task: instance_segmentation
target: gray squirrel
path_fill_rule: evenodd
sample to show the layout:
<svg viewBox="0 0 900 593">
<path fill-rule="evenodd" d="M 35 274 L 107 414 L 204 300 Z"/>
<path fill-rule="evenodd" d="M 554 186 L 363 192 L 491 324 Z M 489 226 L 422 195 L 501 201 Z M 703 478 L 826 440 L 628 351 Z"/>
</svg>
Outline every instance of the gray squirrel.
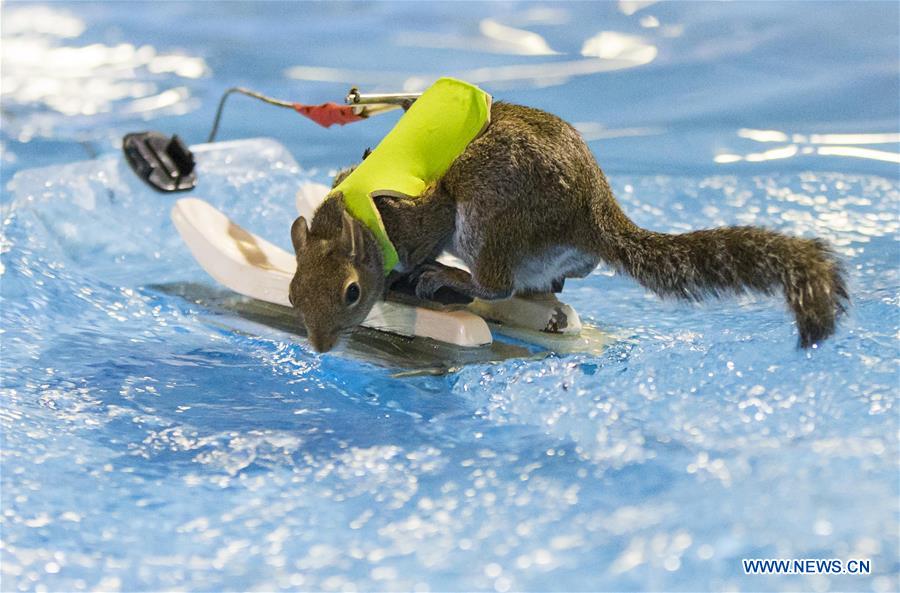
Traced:
<svg viewBox="0 0 900 593">
<path fill-rule="evenodd" d="M 487 130 L 468 145 L 442 178 L 415 199 L 392 196 L 373 197 L 386 230 L 400 257 L 398 271 L 412 281 L 417 297 L 430 300 L 443 287 L 473 298 L 492 299 L 549 291 L 565 279 L 586 277 L 602 260 L 661 296 L 697 301 L 706 297 L 751 290 L 769 294 L 781 289 L 798 325 L 800 347 L 807 348 L 831 335 L 849 300 L 841 265 L 824 240 L 791 237 L 758 227 L 727 227 L 676 234 L 659 233 L 639 228 L 623 213 L 591 151 L 576 130 L 557 116 L 532 108 L 495 101 Z M 333 191 L 315 213 L 310 224 L 300 216 L 290 230 L 298 267 L 290 286 L 290 301 L 304 322 L 312 345 L 320 353 L 332 349 L 340 336 L 362 323 L 376 301 L 383 298 L 398 272 L 384 278 L 382 252 L 371 230 L 347 213 L 341 193 Z M 445 249 L 463 260 L 472 273 L 441 265 L 434 260 Z M 347 170 L 335 179 L 335 185 L 347 174 Z"/>
</svg>

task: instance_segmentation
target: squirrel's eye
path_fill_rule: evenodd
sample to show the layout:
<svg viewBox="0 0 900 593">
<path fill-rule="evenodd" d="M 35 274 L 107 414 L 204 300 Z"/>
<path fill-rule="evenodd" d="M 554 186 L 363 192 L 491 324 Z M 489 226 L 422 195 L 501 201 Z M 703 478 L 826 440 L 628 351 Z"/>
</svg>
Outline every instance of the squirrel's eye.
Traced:
<svg viewBox="0 0 900 593">
<path fill-rule="evenodd" d="M 346 287 L 345 292 L 345 304 L 348 306 L 352 306 L 356 304 L 359 300 L 360 296 L 360 287 L 356 282 L 352 282 Z"/>
</svg>

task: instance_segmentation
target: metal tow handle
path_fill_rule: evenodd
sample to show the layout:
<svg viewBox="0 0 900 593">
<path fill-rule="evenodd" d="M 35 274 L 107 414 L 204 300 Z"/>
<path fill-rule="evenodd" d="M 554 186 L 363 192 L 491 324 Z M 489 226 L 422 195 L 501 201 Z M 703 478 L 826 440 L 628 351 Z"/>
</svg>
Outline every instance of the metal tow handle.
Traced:
<svg viewBox="0 0 900 593">
<path fill-rule="evenodd" d="M 345 101 L 347 105 L 353 106 L 355 112 L 365 112 L 366 115 L 370 115 L 399 108 L 407 110 L 422 93 L 360 93 L 357 87 L 353 87 L 346 96 Z"/>
</svg>

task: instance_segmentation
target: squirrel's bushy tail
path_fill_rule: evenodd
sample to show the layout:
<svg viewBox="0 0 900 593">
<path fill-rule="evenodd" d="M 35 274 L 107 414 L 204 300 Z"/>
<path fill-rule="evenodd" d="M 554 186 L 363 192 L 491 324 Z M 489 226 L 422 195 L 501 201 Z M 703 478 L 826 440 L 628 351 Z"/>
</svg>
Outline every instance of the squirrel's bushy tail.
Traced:
<svg viewBox="0 0 900 593">
<path fill-rule="evenodd" d="M 625 232 L 619 231 L 606 245 L 604 259 L 635 278 L 643 285 L 661 296 L 672 296 L 692 300 L 749 290 L 771 293 L 780 288 L 797 321 L 800 346 L 807 348 L 831 335 L 835 330 L 837 319 L 845 310 L 849 299 L 841 265 L 828 245 L 823 240 L 796 238 L 756 227 L 727 227 L 673 235 L 650 232 L 635 226 L 629 220 Z"/>
</svg>

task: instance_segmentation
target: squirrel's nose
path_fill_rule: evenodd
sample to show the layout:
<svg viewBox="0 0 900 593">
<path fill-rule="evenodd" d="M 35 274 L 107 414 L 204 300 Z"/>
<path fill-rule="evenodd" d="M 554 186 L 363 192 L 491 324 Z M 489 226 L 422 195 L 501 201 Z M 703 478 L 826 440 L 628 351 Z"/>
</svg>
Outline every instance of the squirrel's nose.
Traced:
<svg viewBox="0 0 900 593">
<path fill-rule="evenodd" d="M 316 351 L 320 353 L 324 353 L 330 351 L 334 346 L 337 340 L 337 336 L 333 334 L 314 332 L 310 332 L 308 337 L 311 344 Z"/>
</svg>

